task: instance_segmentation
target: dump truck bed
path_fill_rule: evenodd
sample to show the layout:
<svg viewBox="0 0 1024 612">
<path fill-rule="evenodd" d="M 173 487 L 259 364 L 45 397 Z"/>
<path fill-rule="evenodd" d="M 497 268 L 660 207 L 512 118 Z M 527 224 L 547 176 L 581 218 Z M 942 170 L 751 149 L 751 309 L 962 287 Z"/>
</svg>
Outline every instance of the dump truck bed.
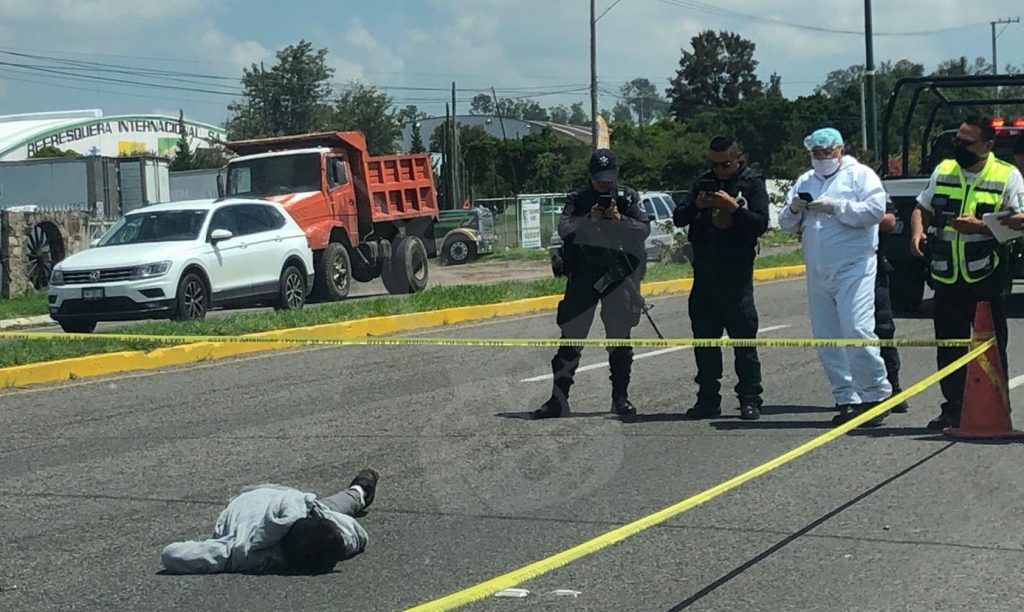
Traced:
<svg viewBox="0 0 1024 612">
<path fill-rule="evenodd" d="M 367 211 L 372 222 L 385 222 L 430 217 L 436 219 L 438 214 L 437 197 L 433 179 L 433 170 L 429 154 L 416 154 L 373 156 L 368 154 L 364 135 L 359 132 L 324 132 L 262 139 L 230 142 L 227 147 L 242 156 L 277 151 L 294 150 L 321 147 L 343 151 L 351 169 L 360 211 Z"/>
<path fill-rule="evenodd" d="M 438 214 L 438 206 L 433 180 L 433 171 L 429 155 L 424 154 L 368 157 L 365 164 L 365 174 L 368 191 L 370 195 L 370 208 L 373 222 L 389 221 L 429 216 L 436 219 Z"/>
</svg>

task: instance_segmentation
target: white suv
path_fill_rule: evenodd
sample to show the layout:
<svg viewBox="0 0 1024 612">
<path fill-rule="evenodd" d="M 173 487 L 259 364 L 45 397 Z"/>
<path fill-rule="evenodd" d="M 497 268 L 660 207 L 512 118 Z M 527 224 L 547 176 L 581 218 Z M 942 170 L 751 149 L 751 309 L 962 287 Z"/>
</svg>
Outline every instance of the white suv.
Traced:
<svg viewBox="0 0 1024 612">
<path fill-rule="evenodd" d="M 280 205 L 269 201 L 244 199 L 214 200 L 207 199 L 149 206 L 127 214 L 87 250 L 68 257 L 54 268 L 49 288 L 49 314 L 67 332 L 92 333 L 97 322 L 163 318 L 182 320 L 202 319 L 211 307 L 271 304 L 280 309 L 302 309 L 312 286 L 314 271 L 312 253 L 303 231 Z"/>
<path fill-rule="evenodd" d="M 676 227 L 666 228 L 666 223 L 671 225 L 676 204 L 668 193 L 662 192 L 640 192 L 641 204 L 650 219 L 651 232 L 646 241 L 645 246 L 649 259 L 656 260 L 660 259 L 663 253 L 672 246 L 675 234 L 685 234 L 685 229 Z"/>
</svg>

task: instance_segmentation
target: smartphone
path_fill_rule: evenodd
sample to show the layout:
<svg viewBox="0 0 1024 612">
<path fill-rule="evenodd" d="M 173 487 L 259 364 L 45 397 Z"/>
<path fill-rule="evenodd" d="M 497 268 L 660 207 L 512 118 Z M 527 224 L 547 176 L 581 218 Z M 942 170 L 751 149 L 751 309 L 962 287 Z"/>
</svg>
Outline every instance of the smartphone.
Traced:
<svg viewBox="0 0 1024 612">
<path fill-rule="evenodd" d="M 701 193 L 717 193 L 720 188 L 719 182 L 713 179 L 702 179 L 698 181 L 697 190 Z"/>
<path fill-rule="evenodd" d="M 599 194 L 598 199 L 597 206 L 602 209 L 607 209 L 611 207 L 613 200 L 613 196 L 610 194 Z"/>
<path fill-rule="evenodd" d="M 799 192 L 798 194 L 798 198 L 804 201 L 809 203 L 813 201 L 813 197 L 807 192 Z"/>
</svg>

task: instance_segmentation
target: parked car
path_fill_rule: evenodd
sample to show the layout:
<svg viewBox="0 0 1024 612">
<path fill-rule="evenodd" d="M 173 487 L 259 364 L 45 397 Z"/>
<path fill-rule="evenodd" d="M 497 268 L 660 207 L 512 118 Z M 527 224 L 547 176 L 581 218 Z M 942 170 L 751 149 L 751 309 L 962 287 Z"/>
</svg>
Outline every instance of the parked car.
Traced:
<svg viewBox="0 0 1024 612">
<path fill-rule="evenodd" d="M 434 234 L 437 238 L 437 250 L 444 265 L 460 265 L 474 260 L 480 255 L 493 253 L 498 242 L 494 227 L 494 217 L 491 210 L 481 206 L 468 209 L 439 210 L 439 218 L 434 227 Z"/>
<path fill-rule="evenodd" d="M 648 261 L 656 261 L 660 260 L 664 252 L 672 246 L 675 234 L 685 234 L 685 229 L 672 227 L 670 231 L 666 226 L 666 222 L 671 224 L 673 212 L 676 204 L 668 193 L 662 192 L 639 192 L 641 203 L 650 220 L 651 233 L 644 243 Z M 549 248 L 552 264 L 552 271 L 555 276 L 560 276 L 560 257 L 559 253 L 562 242 L 561 238 L 558 234 L 556 225 L 551 236 Z"/>
<path fill-rule="evenodd" d="M 148 206 L 127 214 L 88 249 L 65 259 L 54 268 L 49 287 L 49 314 L 66 332 L 91 333 L 98 322 L 166 318 L 181 320 L 203 319 L 210 308 L 268 304 L 280 309 L 302 309 L 312 287 L 314 273 L 313 256 L 304 232 L 280 204 L 263 200 L 241 199 L 213 200 L 206 199 Z"/>
</svg>

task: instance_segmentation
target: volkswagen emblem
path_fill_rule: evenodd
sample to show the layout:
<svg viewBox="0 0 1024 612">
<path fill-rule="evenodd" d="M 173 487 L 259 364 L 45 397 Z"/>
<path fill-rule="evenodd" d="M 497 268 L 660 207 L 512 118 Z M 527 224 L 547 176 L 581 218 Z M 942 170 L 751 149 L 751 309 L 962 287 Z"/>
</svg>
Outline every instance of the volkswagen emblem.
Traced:
<svg viewBox="0 0 1024 612">
<path fill-rule="evenodd" d="M 97 282 L 101 279 L 101 274 L 99 270 L 94 270 L 89 273 L 89 278 L 90 282 Z"/>
</svg>

